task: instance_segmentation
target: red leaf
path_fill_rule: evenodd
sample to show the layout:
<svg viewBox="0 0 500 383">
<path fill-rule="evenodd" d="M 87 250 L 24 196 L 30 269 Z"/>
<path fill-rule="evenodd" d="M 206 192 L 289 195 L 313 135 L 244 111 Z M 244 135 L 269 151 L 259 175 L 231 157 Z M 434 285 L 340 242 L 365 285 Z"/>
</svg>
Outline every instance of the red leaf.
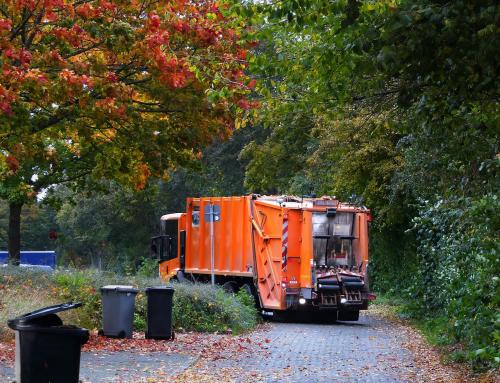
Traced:
<svg viewBox="0 0 500 383">
<path fill-rule="evenodd" d="M 241 99 L 239 100 L 238 100 L 237 104 L 241 109 L 245 110 L 249 110 L 250 108 L 250 102 L 246 99 Z"/>
<path fill-rule="evenodd" d="M 152 30 L 155 30 L 159 28 L 161 23 L 161 19 L 160 18 L 156 12 L 151 12 L 149 15 L 149 23 Z"/>
<path fill-rule="evenodd" d="M 12 26 L 12 22 L 10 20 L 6 19 L 0 19 L 0 31 L 4 30 L 9 31 L 10 31 Z"/>
<path fill-rule="evenodd" d="M 19 168 L 19 161 L 14 156 L 10 155 L 9 154 L 6 158 L 6 161 L 7 165 L 12 172 L 16 173 Z"/>
<path fill-rule="evenodd" d="M 238 50 L 237 54 L 237 58 L 241 60 L 246 60 L 247 56 L 247 51 L 245 50 Z"/>
</svg>

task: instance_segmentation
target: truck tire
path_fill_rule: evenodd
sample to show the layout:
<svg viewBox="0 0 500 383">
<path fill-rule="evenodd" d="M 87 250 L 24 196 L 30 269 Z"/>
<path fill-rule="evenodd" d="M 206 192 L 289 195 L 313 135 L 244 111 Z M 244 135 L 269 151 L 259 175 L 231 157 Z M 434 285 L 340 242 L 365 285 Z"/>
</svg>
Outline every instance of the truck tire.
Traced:
<svg viewBox="0 0 500 383">
<path fill-rule="evenodd" d="M 237 283 L 233 281 L 228 281 L 223 284 L 222 287 L 227 293 L 235 293 L 237 290 Z"/>
<path fill-rule="evenodd" d="M 249 295 L 253 298 L 255 304 L 255 308 L 260 309 L 260 306 L 259 299 L 255 291 L 250 284 L 246 283 L 242 285 L 239 290 L 243 290 Z"/>
<path fill-rule="evenodd" d="M 338 320 L 341 321 L 358 321 L 359 319 L 359 311 L 339 311 L 338 314 Z"/>
<path fill-rule="evenodd" d="M 251 296 L 254 296 L 253 290 L 251 286 L 250 285 L 245 283 L 246 284 L 243 284 L 240 288 L 240 290 L 244 290 L 245 292 Z"/>
</svg>

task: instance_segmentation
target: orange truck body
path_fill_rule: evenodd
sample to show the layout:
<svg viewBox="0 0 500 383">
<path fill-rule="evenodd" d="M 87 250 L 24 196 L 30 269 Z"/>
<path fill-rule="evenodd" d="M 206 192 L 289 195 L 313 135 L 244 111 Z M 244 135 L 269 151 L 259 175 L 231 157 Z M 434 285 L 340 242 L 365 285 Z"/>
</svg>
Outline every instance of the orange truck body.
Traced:
<svg viewBox="0 0 500 383">
<path fill-rule="evenodd" d="M 162 279 L 168 280 L 172 278 L 206 282 L 212 280 L 234 290 L 243 287 L 254 294 L 263 310 L 272 311 L 324 309 L 337 314 L 340 320 L 356 320 L 360 310 L 368 308 L 368 300 L 375 298 L 368 290 L 367 272 L 369 267 L 368 228 L 371 217 L 368 208 L 342 203 L 332 197 L 310 198 L 250 195 L 248 196 L 187 198 L 187 212 L 162 216 L 163 234 L 152 239 L 152 249 L 159 259 L 159 272 Z"/>
</svg>

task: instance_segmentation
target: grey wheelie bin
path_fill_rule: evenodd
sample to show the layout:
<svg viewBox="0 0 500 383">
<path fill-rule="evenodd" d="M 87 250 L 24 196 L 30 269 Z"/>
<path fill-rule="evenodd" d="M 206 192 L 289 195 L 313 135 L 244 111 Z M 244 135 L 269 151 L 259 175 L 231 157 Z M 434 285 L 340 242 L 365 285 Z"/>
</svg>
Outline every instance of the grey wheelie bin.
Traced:
<svg viewBox="0 0 500 383">
<path fill-rule="evenodd" d="M 155 286 L 146 289 L 147 301 L 147 330 L 144 336 L 148 339 L 170 339 L 173 337 L 172 326 L 172 309 L 174 289 L 168 286 Z"/>
<path fill-rule="evenodd" d="M 121 338 L 132 338 L 133 332 L 133 319 L 135 304 L 135 298 L 138 291 L 132 286 L 116 285 L 109 285 L 101 287 L 102 301 L 103 325 L 102 334 L 108 337 Z"/>
<path fill-rule="evenodd" d="M 56 313 L 79 307 L 83 304 L 70 302 L 48 307 L 28 313 L 8 321 L 8 325 L 11 329 L 16 330 L 16 350 L 15 371 L 17 383 L 79 383 L 79 377 L 81 346 L 88 341 L 89 333 L 86 329 L 64 324 Z"/>
</svg>

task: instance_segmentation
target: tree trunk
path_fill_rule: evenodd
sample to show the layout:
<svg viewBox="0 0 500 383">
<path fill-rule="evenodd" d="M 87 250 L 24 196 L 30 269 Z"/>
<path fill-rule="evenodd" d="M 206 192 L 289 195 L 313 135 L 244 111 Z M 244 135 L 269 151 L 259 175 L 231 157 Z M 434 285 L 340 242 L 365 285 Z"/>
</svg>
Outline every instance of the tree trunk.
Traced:
<svg viewBox="0 0 500 383">
<path fill-rule="evenodd" d="M 20 230 L 22 203 L 9 203 L 9 225 L 8 240 L 9 262 L 14 265 L 19 265 L 20 263 L 21 237 Z"/>
</svg>

